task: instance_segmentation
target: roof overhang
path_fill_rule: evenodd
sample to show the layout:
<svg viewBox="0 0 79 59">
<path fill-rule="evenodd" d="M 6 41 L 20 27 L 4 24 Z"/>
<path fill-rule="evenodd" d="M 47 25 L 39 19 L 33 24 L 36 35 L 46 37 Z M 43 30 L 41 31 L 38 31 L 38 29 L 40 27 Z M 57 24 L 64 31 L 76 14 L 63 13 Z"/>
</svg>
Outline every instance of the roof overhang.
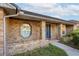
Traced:
<svg viewBox="0 0 79 59">
<path fill-rule="evenodd" d="M 24 14 L 14 17 L 13 18 L 25 19 L 32 20 L 40 21 L 44 20 L 51 23 L 61 23 L 69 25 L 74 25 L 74 23 L 70 22 L 60 19 L 52 17 L 50 18 L 51 17 L 47 17 L 36 15 L 34 13 L 34 16 L 32 12 L 32 15 L 30 12 L 30 15 L 27 11 L 26 13 L 22 10 L 24 13 Z M 5 8 L 3 9 L 7 12 L 6 15 L 11 15 L 16 13 L 16 10 L 11 8 Z"/>
</svg>

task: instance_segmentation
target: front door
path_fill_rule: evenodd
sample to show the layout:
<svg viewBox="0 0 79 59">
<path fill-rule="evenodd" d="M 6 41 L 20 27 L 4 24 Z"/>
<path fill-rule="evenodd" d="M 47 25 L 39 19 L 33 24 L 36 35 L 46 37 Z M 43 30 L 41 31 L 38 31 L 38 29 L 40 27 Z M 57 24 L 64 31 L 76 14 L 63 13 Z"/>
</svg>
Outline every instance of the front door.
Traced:
<svg viewBox="0 0 79 59">
<path fill-rule="evenodd" d="M 46 24 L 46 37 L 49 41 L 51 38 L 51 24 Z"/>
</svg>

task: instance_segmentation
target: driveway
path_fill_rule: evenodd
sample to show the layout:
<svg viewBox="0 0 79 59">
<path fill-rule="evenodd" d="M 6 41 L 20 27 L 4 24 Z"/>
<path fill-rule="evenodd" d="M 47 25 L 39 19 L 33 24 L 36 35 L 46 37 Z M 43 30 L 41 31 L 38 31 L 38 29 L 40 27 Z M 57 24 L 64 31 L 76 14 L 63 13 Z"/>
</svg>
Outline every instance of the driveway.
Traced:
<svg viewBox="0 0 79 59">
<path fill-rule="evenodd" d="M 50 43 L 52 43 L 52 44 L 62 49 L 70 56 L 79 56 L 79 50 L 73 48 L 63 44 L 58 42 L 59 41 L 54 41 Z"/>
</svg>

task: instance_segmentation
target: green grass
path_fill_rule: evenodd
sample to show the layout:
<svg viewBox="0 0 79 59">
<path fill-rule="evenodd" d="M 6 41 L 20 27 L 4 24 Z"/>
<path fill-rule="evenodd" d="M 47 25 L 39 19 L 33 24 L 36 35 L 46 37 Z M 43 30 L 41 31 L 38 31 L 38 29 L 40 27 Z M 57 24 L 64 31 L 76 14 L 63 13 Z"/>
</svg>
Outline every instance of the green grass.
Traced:
<svg viewBox="0 0 79 59">
<path fill-rule="evenodd" d="M 15 54 L 15 56 L 66 56 L 68 55 L 64 52 L 65 51 L 57 47 L 50 44 L 48 46 L 41 48 L 37 48 L 33 50 L 29 51 L 23 53 Z"/>
</svg>

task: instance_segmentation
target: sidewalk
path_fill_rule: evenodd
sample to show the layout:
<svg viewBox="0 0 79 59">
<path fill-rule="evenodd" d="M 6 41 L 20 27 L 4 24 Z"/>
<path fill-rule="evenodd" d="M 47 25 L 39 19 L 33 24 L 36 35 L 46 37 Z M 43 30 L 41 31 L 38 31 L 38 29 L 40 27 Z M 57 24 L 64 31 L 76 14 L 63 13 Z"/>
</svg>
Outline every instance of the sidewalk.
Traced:
<svg viewBox="0 0 79 59">
<path fill-rule="evenodd" d="M 79 56 L 79 50 L 73 48 L 63 44 L 58 42 L 59 41 L 54 41 L 50 43 L 52 43 L 52 44 L 62 49 L 70 56 Z"/>
</svg>

